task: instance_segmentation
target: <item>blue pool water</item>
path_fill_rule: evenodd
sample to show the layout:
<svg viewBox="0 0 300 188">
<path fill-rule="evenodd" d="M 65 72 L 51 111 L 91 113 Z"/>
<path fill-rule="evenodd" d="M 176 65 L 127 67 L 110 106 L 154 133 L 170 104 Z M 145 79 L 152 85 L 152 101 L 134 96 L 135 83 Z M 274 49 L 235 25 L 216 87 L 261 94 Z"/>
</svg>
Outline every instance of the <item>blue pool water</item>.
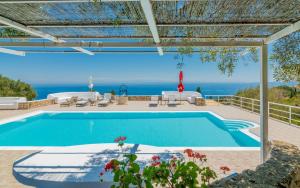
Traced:
<svg viewBox="0 0 300 188">
<path fill-rule="evenodd" d="M 157 146 L 168 146 L 172 147 L 176 146 L 205 147 L 259 147 L 259 142 L 238 130 L 244 128 L 251 126 L 250 124 L 242 121 L 236 121 L 222 120 L 207 112 L 123 112 L 112 112 L 108 113 L 45 113 L 41 114 L 17 121 L 8 123 L 0 126 L 0 146 L 65 146 L 85 144 L 104 143 L 112 143 L 117 136 L 127 136 L 127 143 L 142 144 Z"/>
</svg>

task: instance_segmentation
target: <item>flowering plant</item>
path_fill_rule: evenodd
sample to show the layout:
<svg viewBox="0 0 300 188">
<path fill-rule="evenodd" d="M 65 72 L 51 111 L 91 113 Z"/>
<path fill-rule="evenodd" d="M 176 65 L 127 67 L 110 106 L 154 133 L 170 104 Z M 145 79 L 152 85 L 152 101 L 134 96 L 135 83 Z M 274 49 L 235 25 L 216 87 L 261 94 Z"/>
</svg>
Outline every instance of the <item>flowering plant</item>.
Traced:
<svg viewBox="0 0 300 188">
<path fill-rule="evenodd" d="M 113 181 L 117 184 L 112 185 L 112 188 L 121 188 L 133 186 L 139 188 L 145 187 L 148 188 L 153 188 L 154 186 L 169 187 L 167 188 L 187 187 L 194 188 L 199 187 L 203 188 L 208 186 L 209 182 L 217 177 L 215 172 L 207 166 L 203 165 L 207 160 L 206 155 L 194 151 L 190 149 L 184 150 L 184 152 L 190 160 L 186 161 L 182 159 L 175 156 L 165 160 L 162 160 L 160 156 L 156 155 L 152 156 L 150 163 L 142 169 L 136 161 L 137 157 L 135 154 L 124 154 L 124 157 L 120 160 L 113 159 L 106 164 L 103 171 L 99 174 L 102 176 L 108 171 L 112 172 L 114 175 Z M 115 141 L 121 148 L 119 141 L 123 141 L 123 145 L 126 138 L 118 137 Z M 198 164 L 199 161 L 201 165 Z"/>
<path fill-rule="evenodd" d="M 225 174 L 230 171 L 230 168 L 226 166 L 221 166 L 220 169 L 223 173 L 224 174 Z"/>
<path fill-rule="evenodd" d="M 128 187 L 131 185 L 133 185 L 139 188 L 142 188 L 143 183 L 142 176 L 140 172 L 140 167 L 135 161 L 137 158 L 137 156 L 133 154 L 125 154 L 123 160 L 121 161 L 114 159 L 110 161 L 105 165 L 104 169 L 105 170 L 100 173 L 100 176 L 103 176 L 105 172 L 111 171 L 114 175 L 113 181 L 118 184 L 110 186 L 113 188 L 121 188 Z M 99 181 L 103 181 L 102 179 Z"/>
<path fill-rule="evenodd" d="M 122 136 L 117 137 L 114 141 L 114 142 L 119 144 L 117 145 L 122 148 L 127 138 L 128 137 Z"/>
</svg>

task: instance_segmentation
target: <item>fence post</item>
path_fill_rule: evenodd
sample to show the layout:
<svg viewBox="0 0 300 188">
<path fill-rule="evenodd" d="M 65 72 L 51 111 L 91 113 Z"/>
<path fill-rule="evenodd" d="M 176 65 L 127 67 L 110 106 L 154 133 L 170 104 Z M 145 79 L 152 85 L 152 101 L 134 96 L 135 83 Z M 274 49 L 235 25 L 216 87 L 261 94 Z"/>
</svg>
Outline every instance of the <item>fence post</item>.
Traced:
<svg viewBox="0 0 300 188">
<path fill-rule="evenodd" d="M 218 104 L 219 102 L 219 96 L 217 97 L 218 99 Z"/>
<path fill-rule="evenodd" d="M 242 101 L 243 103 L 242 99 L 244 98 L 240 97 L 240 108 L 242 108 Z"/>
<path fill-rule="evenodd" d="M 254 101 L 255 100 L 251 99 L 252 105 L 252 112 L 254 112 Z"/>
<path fill-rule="evenodd" d="M 290 105 L 289 107 L 289 124 L 293 123 L 292 122 L 292 109 Z"/>
</svg>

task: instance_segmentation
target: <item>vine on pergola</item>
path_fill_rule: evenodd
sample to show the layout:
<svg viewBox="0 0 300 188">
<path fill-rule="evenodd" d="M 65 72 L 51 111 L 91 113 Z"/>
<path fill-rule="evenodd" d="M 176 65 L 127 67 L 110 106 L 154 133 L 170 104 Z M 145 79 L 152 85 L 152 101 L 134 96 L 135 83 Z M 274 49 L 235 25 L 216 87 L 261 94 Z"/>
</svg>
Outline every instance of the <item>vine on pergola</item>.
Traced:
<svg viewBox="0 0 300 188">
<path fill-rule="evenodd" d="M 300 83 L 300 32 L 295 32 L 285 37 L 280 39 L 274 43 L 273 48 L 273 52 L 270 58 L 273 64 L 273 70 L 274 68 L 273 76 L 276 81 L 282 81 L 286 82 L 295 81 L 299 83 Z"/>
<path fill-rule="evenodd" d="M 0 29 L 0 37 L 7 38 L 14 36 L 26 36 L 26 33 L 23 32 L 12 28 L 6 27 L 7 28 Z"/>
<path fill-rule="evenodd" d="M 253 47 L 249 48 L 235 47 L 198 47 L 184 46 L 179 48 L 178 46 L 176 55 L 174 57 L 175 60 L 177 60 L 177 68 L 180 69 L 183 67 L 187 58 L 192 57 L 195 52 L 194 50 L 199 51 L 200 58 L 199 59 L 201 63 L 217 63 L 218 68 L 221 73 L 225 74 L 230 77 L 233 73 L 236 66 L 241 59 L 245 65 L 252 62 L 258 62 L 259 59 L 257 51 L 257 48 Z M 187 34 L 183 38 L 164 40 L 164 42 L 174 42 L 174 40 L 178 41 L 184 44 L 184 43 L 189 44 L 187 43 L 198 41 L 202 39 L 196 39 L 192 38 L 192 30 L 189 28 L 182 28 L 182 30 L 185 30 Z M 208 41 L 214 41 L 212 39 Z M 178 32 L 178 27 L 177 30 Z M 175 31 L 170 31 L 173 32 Z M 184 31 L 179 31 L 182 32 Z"/>
</svg>

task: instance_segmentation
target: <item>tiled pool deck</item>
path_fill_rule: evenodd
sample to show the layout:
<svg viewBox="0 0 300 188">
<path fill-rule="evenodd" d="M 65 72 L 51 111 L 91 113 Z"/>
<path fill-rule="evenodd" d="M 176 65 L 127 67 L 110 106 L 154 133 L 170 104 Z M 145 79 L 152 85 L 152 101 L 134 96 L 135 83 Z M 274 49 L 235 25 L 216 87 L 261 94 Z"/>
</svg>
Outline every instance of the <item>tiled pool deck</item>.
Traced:
<svg viewBox="0 0 300 188">
<path fill-rule="evenodd" d="M 107 107 L 98 107 L 94 106 L 80 107 L 60 107 L 56 105 L 47 106 L 28 110 L 4 110 L 0 111 L 0 120 L 14 117 L 39 110 L 54 111 L 211 111 L 227 119 L 238 119 L 250 121 L 259 124 L 259 117 L 258 115 L 235 107 L 212 104 L 205 106 L 194 106 L 184 102 L 176 107 L 169 107 L 165 105 L 160 105 L 157 107 L 148 107 L 148 102 L 138 101 L 129 101 L 128 105 L 120 105 L 112 104 Z M 259 162 L 259 151 L 201 151 L 207 155 L 209 165 L 218 171 L 219 167 L 223 165 L 228 165 L 234 172 L 240 172 L 245 169 L 254 169 Z M 33 151 L 3 150 L 0 153 L 0 187 L 26 187 L 15 180 L 12 174 L 12 163 L 18 158 Z M 269 135 L 270 139 L 282 140 L 291 143 L 300 147 L 300 128 L 295 127 L 270 119 L 269 124 Z M 259 129 L 251 131 L 259 135 Z"/>
</svg>

